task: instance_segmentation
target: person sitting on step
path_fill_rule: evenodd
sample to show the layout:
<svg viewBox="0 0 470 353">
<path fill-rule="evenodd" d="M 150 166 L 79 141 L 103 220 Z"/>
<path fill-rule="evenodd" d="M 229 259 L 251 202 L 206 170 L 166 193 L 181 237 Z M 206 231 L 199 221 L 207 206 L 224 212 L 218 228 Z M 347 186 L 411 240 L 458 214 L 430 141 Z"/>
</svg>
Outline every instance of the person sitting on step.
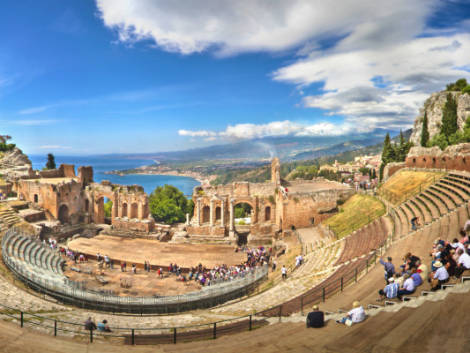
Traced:
<svg viewBox="0 0 470 353">
<path fill-rule="evenodd" d="M 388 299 L 392 299 L 396 298 L 398 293 L 399 287 L 398 283 L 395 283 L 395 279 L 393 276 L 387 279 L 389 283 L 384 287 L 386 288 L 379 290 L 379 293 L 380 297 L 377 301 L 382 301 L 386 298 Z"/>
<path fill-rule="evenodd" d="M 324 326 L 324 314 L 321 310 L 320 312 L 318 305 L 314 305 L 312 309 L 314 310 L 308 314 L 306 320 L 306 327 L 308 328 L 312 327 L 313 328 L 319 328 Z"/>
<path fill-rule="evenodd" d="M 402 296 L 405 295 L 409 295 L 414 293 L 415 289 L 414 281 L 413 280 L 409 274 L 405 274 L 404 276 L 405 280 L 403 284 L 403 287 L 400 289 L 399 290 L 397 294 L 398 299 L 402 300 Z"/>
<path fill-rule="evenodd" d="M 365 310 L 364 309 L 357 300 L 356 302 L 353 302 L 353 309 L 349 311 L 346 317 L 344 317 L 340 320 L 335 321 L 338 323 L 345 324 L 350 327 L 352 324 L 359 323 L 365 320 L 366 316 Z"/>
<path fill-rule="evenodd" d="M 436 261 L 433 266 L 436 268 L 436 271 L 430 274 L 431 278 L 431 283 L 432 287 L 431 290 L 434 291 L 442 288 L 442 284 L 447 283 L 449 279 L 449 275 L 446 268 L 440 261 Z"/>
</svg>

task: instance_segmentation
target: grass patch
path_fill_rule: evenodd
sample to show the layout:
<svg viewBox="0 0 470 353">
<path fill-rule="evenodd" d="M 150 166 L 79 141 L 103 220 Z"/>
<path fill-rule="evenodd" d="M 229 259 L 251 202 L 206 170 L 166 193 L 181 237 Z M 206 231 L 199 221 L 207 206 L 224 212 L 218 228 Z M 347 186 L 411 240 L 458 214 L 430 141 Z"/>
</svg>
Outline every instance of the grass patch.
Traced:
<svg viewBox="0 0 470 353">
<path fill-rule="evenodd" d="M 436 182 L 445 175 L 445 173 L 433 172 L 415 171 L 401 170 L 396 173 L 385 183 L 379 188 L 379 194 L 385 199 L 394 205 L 397 205 L 412 197 Z"/>
<path fill-rule="evenodd" d="M 383 203 L 378 199 L 369 195 L 355 194 L 339 208 L 340 212 L 324 221 L 324 224 L 329 226 L 331 230 L 333 230 L 338 239 L 342 238 L 347 235 L 385 214 L 386 209 Z"/>
</svg>

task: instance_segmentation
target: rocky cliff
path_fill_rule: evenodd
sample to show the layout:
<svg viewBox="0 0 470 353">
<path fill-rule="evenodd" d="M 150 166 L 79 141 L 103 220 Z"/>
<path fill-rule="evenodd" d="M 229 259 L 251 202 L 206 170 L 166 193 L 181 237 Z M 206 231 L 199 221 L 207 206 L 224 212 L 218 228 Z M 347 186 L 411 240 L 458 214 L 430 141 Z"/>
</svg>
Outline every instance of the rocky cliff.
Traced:
<svg viewBox="0 0 470 353">
<path fill-rule="evenodd" d="M 26 155 L 18 148 L 14 148 L 12 151 L 0 153 L 0 173 L 5 178 L 9 180 L 28 175 L 32 174 L 32 165 L 27 155 Z"/>
<path fill-rule="evenodd" d="M 428 129 L 431 139 L 434 135 L 439 134 L 440 130 L 443 112 L 443 108 L 446 102 L 448 91 L 442 91 L 440 92 L 434 93 L 425 101 L 424 106 L 420 111 L 419 115 L 416 119 L 413 127 L 413 131 L 410 139 L 414 144 L 416 146 L 420 146 L 420 142 L 423 122 L 424 114 L 426 111 L 428 120 Z M 470 117 L 470 94 L 463 94 L 459 92 L 450 92 L 455 97 L 457 104 L 458 125 L 462 130 L 467 118 Z"/>
</svg>

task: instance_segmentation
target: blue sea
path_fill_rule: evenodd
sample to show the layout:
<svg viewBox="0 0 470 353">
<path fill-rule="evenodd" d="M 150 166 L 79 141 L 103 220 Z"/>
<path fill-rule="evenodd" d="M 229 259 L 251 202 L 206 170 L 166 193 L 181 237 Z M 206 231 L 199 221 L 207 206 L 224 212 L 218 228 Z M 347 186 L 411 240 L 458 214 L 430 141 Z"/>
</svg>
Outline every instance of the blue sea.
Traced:
<svg viewBox="0 0 470 353">
<path fill-rule="evenodd" d="M 176 187 L 188 196 L 192 195 L 193 188 L 200 184 L 197 180 L 188 177 L 161 175 L 135 175 L 131 174 L 122 176 L 113 174 L 105 174 L 106 171 L 130 169 L 146 165 L 150 165 L 154 163 L 151 159 L 139 159 L 125 158 L 117 156 L 55 156 L 56 164 L 58 166 L 63 163 L 68 164 L 74 164 L 77 172 L 79 166 L 92 166 L 94 171 L 94 181 L 99 182 L 103 180 L 108 180 L 115 184 L 128 185 L 133 185 L 135 184 L 143 186 L 146 193 L 150 194 L 156 187 L 168 184 L 172 185 Z M 45 166 L 47 159 L 46 155 L 29 155 L 34 169 L 41 169 Z"/>
</svg>

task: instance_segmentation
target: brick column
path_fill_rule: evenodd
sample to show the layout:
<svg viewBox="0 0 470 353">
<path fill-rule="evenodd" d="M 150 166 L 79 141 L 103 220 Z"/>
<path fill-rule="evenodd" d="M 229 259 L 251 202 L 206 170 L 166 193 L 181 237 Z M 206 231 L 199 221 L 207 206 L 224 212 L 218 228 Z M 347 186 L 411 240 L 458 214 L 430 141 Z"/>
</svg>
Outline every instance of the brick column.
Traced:
<svg viewBox="0 0 470 353">
<path fill-rule="evenodd" d="M 197 206 L 196 213 L 197 211 L 196 218 L 196 225 L 199 226 L 200 226 L 201 222 L 200 216 L 201 214 L 200 210 L 201 204 L 201 200 L 199 197 L 197 200 Z"/>
<path fill-rule="evenodd" d="M 234 204 L 233 198 L 231 201 L 230 199 L 229 210 L 230 215 L 229 226 L 229 230 L 232 231 L 234 230 L 234 207 L 233 202 Z"/>
<path fill-rule="evenodd" d="M 210 226 L 212 227 L 214 224 L 214 201 L 212 198 L 210 201 Z"/>
<path fill-rule="evenodd" d="M 225 225 L 225 201 L 226 200 L 222 199 L 221 206 L 221 226 L 224 227 Z"/>
</svg>

